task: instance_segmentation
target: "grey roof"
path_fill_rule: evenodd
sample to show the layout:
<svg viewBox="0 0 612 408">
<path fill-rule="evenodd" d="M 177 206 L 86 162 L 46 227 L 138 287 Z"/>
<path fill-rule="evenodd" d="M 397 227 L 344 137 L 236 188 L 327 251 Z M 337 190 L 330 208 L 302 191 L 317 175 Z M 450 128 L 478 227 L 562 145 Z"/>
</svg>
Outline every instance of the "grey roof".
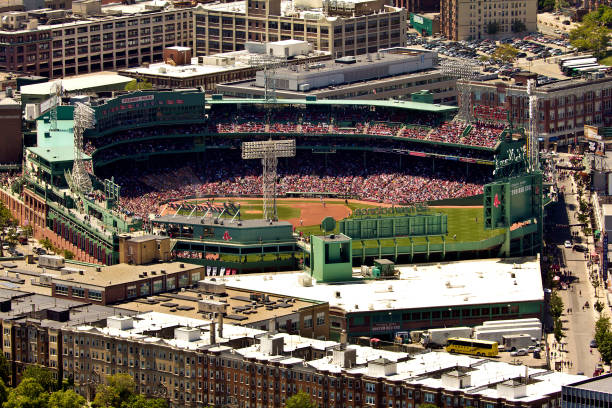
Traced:
<svg viewBox="0 0 612 408">
<path fill-rule="evenodd" d="M 599 392 L 605 393 L 612 394 L 612 374 L 608 374 L 606 375 L 592 378 L 585 381 L 570 385 L 570 387 L 583 390 Z"/>
</svg>

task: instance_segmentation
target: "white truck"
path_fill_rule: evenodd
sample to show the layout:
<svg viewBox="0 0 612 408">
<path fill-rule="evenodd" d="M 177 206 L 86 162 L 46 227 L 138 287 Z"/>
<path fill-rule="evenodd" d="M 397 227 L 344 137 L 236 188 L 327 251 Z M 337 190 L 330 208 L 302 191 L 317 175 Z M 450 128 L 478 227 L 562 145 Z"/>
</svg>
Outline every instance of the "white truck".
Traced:
<svg viewBox="0 0 612 408">
<path fill-rule="evenodd" d="M 470 338 L 472 334 L 472 328 L 468 327 L 455 327 L 453 328 L 444 328 L 430 329 L 422 334 L 421 343 L 426 347 L 431 347 L 433 348 L 446 346 L 448 338 L 455 337 Z"/>
<path fill-rule="evenodd" d="M 499 320 L 484 321 L 481 326 L 497 326 L 518 325 L 523 326 L 527 325 L 530 326 L 537 326 L 542 324 L 538 318 L 525 318 L 523 319 Z"/>
<path fill-rule="evenodd" d="M 474 331 L 474 338 L 480 340 L 496 341 L 499 344 L 503 344 L 503 336 L 512 335 L 516 335 L 525 334 L 537 340 L 540 340 L 542 336 L 542 331 L 540 327 L 519 327 L 517 328 L 510 328 L 496 329 L 494 328 L 486 330 L 482 329 Z"/>
<path fill-rule="evenodd" d="M 59 270 L 65 266 L 65 260 L 63 257 L 56 255 L 40 255 L 38 261 L 39 259 L 39 266 L 45 268 L 55 269 Z"/>
<path fill-rule="evenodd" d="M 502 336 L 504 348 L 507 351 L 515 351 L 521 349 L 526 349 L 530 346 L 535 344 L 535 339 L 527 334 L 515 334 L 511 335 L 504 335 Z"/>
</svg>

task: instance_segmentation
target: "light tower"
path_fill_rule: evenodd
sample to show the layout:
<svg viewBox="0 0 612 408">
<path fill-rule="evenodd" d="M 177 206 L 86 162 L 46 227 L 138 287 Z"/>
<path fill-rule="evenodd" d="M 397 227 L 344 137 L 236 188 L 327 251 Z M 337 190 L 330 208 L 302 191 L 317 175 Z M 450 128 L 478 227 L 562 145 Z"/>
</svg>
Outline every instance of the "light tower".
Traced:
<svg viewBox="0 0 612 408">
<path fill-rule="evenodd" d="M 91 107 L 82 103 L 76 103 L 74 110 L 74 160 L 71 178 L 74 189 L 81 193 L 89 193 L 92 188 L 91 179 L 85 167 L 83 159 L 83 134 L 85 129 L 93 127 L 94 123 L 94 112 Z"/>
<path fill-rule="evenodd" d="M 276 82 L 275 78 L 276 74 L 276 70 L 285 66 L 286 66 L 287 62 L 285 58 L 273 56 L 268 54 L 260 54 L 250 58 L 249 63 L 252 67 L 262 68 L 264 79 L 264 100 L 267 102 L 276 102 Z"/>
<path fill-rule="evenodd" d="M 467 60 L 448 60 L 441 63 L 440 66 L 443 74 L 451 77 L 456 78 L 456 85 L 458 93 L 458 99 L 459 107 L 458 118 L 463 120 L 469 124 L 472 120 L 471 92 L 472 86 L 471 82 L 479 76 L 479 68 L 474 62 Z"/>
<path fill-rule="evenodd" d="M 535 92 L 536 82 L 533 78 L 527 81 L 527 93 L 529 100 L 529 124 L 528 128 L 527 151 L 528 164 L 531 171 L 535 171 L 539 169 L 539 164 L 538 127 L 538 103 L 537 96 Z"/>
<path fill-rule="evenodd" d="M 58 129 L 57 121 L 58 109 L 61 104 L 61 97 L 63 93 L 63 89 L 61 81 L 55 81 L 53 87 L 54 87 L 54 91 L 52 96 L 51 107 L 49 114 L 50 116 L 50 131 L 57 131 Z"/>
<path fill-rule="evenodd" d="M 295 140 L 269 140 L 267 141 L 260 141 L 246 142 L 242 143 L 242 159 L 262 159 L 263 173 L 262 185 L 263 197 L 263 218 L 267 220 L 277 220 L 276 194 L 277 165 L 279 157 L 294 157 L 296 153 L 296 147 Z"/>
</svg>

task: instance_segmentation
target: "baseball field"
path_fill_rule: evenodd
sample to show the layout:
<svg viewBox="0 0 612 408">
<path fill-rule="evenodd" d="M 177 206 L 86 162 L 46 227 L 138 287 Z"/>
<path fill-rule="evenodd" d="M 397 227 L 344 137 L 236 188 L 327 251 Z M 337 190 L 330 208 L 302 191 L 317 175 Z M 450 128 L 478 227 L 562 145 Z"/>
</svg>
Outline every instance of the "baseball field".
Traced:
<svg viewBox="0 0 612 408">
<path fill-rule="evenodd" d="M 307 199 L 283 198 L 277 200 L 277 211 L 279 220 L 289 221 L 297 231 L 302 231 L 303 235 L 322 234 L 320 224 L 324 217 L 331 216 L 337 221 L 350 216 L 354 209 L 360 208 L 389 207 L 390 205 L 351 200 L 346 201 L 341 199 Z M 448 230 L 447 241 L 455 240 L 460 241 L 479 241 L 500 234 L 503 230 L 487 231 L 483 230 L 483 211 L 482 206 L 438 206 L 429 208 L 429 212 L 440 212 L 448 215 Z M 241 205 L 241 219 L 257 219 L 263 217 L 263 207 L 261 199 L 246 199 L 216 198 L 215 203 L 230 202 Z M 412 239 L 415 244 L 425 242 L 425 238 L 417 237 Z M 193 204 L 202 203 L 206 200 L 188 200 L 186 203 Z M 430 238 L 430 243 L 438 243 L 443 240 L 438 237 Z M 167 208 L 162 208 L 162 215 L 174 212 Z M 360 247 L 360 243 L 354 242 L 353 246 Z M 375 246 L 377 242 L 370 242 Z M 179 213 L 185 213 L 182 209 Z M 194 213 L 193 215 L 204 215 Z"/>
</svg>

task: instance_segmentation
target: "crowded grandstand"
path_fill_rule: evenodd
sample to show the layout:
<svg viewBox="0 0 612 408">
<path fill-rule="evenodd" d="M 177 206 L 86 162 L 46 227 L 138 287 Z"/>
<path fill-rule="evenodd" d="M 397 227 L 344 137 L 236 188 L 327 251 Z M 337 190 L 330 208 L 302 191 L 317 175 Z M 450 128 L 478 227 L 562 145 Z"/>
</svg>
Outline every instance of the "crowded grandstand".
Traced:
<svg viewBox="0 0 612 408">
<path fill-rule="evenodd" d="M 483 185 L 490 181 L 495 152 L 504 126 L 489 122 L 470 124 L 452 120 L 457 108 L 423 103 L 374 101 L 289 101 L 270 103 L 254 100 L 204 100 L 189 92 L 158 92 L 130 98 L 104 100 L 94 103 L 98 120 L 96 128 L 85 133 L 85 153 L 92 156 L 94 172 L 101 177 L 114 176 L 122 187 L 121 208 L 125 213 L 143 216 L 157 212 L 163 202 L 190 197 L 231 196 L 257 196 L 262 194 L 261 165 L 258 161 L 243 161 L 239 155 L 243 141 L 275 139 L 296 139 L 297 157 L 279 161 L 278 195 L 321 195 L 398 204 L 472 196 L 482 193 Z"/>
</svg>

